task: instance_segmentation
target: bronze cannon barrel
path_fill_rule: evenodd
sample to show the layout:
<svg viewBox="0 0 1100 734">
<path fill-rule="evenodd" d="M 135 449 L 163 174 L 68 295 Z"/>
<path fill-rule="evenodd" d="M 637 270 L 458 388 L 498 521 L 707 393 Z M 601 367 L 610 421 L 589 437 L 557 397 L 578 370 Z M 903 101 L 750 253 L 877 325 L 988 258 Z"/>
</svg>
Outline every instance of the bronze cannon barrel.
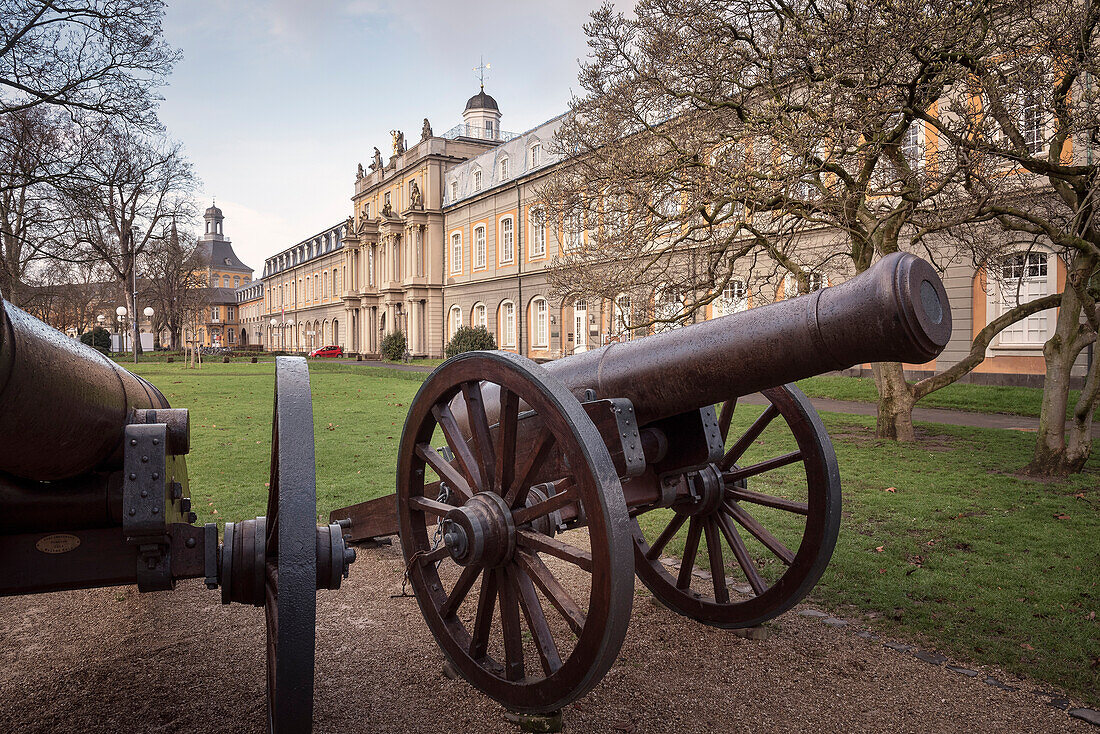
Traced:
<svg viewBox="0 0 1100 734">
<path fill-rule="evenodd" d="M 169 409 L 169 404 L 159 390 L 94 349 L 59 332 L 4 300 L 0 309 L 0 470 L 22 478 L 47 481 L 72 477 L 94 469 L 117 468 L 121 463 L 124 427 L 137 419 L 139 409 Z"/>
<path fill-rule="evenodd" d="M 838 286 L 636 340 L 616 343 L 546 364 L 545 369 L 563 382 L 579 398 L 592 389 L 598 398 L 628 398 L 633 404 L 640 424 L 796 380 L 868 362 L 897 361 L 922 364 L 936 357 L 946 345 L 951 333 L 951 313 L 945 289 L 933 266 L 920 258 L 908 253 L 895 253 L 883 258 L 864 273 Z"/>
</svg>

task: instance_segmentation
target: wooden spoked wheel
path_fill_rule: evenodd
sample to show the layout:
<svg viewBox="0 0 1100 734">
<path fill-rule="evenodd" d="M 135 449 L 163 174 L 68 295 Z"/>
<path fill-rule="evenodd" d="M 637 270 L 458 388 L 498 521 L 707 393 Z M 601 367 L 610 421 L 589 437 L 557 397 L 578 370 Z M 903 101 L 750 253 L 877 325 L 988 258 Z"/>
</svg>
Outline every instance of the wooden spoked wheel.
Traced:
<svg viewBox="0 0 1100 734">
<path fill-rule="evenodd" d="M 263 532 L 266 550 L 263 603 L 266 617 L 268 731 L 279 734 L 309 733 L 312 728 L 317 578 L 316 505 L 313 417 L 307 362 L 303 357 L 277 357 L 276 362 L 276 380 L 268 506 Z"/>
<path fill-rule="evenodd" d="M 660 601 L 678 613 L 714 626 L 729 628 L 755 626 L 784 612 L 801 600 L 822 576 L 833 551 L 840 525 L 841 499 L 839 472 L 832 444 L 816 412 L 804 394 L 792 384 L 761 391 L 770 404 L 752 420 L 736 421 L 736 399 L 722 404 L 718 419 L 727 450 L 722 460 L 698 474 L 698 501 L 652 510 L 635 518 L 633 532 L 637 575 Z M 679 568 L 661 561 L 680 556 Z"/>
<path fill-rule="evenodd" d="M 629 520 L 615 468 L 599 433 L 572 393 L 532 361 L 506 352 L 477 352 L 455 356 L 433 371 L 412 402 L 401 439 L 397 479 L 400 535 L 410 583 L 429 627 L 451 664 L 473 685 L 514 712 L 554 711 L 584 694 L 596 684 L 615 661 L 628 625 L 634 589 Z"/>
</svg>

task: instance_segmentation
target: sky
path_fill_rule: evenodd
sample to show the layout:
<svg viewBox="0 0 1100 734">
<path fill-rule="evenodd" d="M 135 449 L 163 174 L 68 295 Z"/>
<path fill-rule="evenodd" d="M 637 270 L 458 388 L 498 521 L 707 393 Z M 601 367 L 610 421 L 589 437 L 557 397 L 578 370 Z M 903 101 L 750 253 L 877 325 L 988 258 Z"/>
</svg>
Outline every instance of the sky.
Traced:
<svg viewBox="0 0 1100 734">
<path fill-rule="evenodd" d="M 583 26 L 600 0 L 504 1 L 455 2 L 400 0 L 180 0 L 169 5 L 164 24 L 165 39 L 184 54 L 161 93 L 160 117 L 172 138 L 182 143 L 199 179 L 198 202 L 201 212 L 215 199 L 225 216 L 225 231 L 239 257 L 260 276 L 265 258 L 321 231 L 349 216 L 357 163 L 369 164 L 374 145 L 387 157 L 392 147 L 389 130 L 402 129 L 411 143 L 417 141 L 425 116 L 439 135 L 459 123 L 467 99 L 478 91 L 477 67 L 483 58 L 489 66 L 484 87 L 500 104 L 502 130 L 522 132 L 566 110 L 577 87 L 578 65 L 588 52 Z"/>
</svg>

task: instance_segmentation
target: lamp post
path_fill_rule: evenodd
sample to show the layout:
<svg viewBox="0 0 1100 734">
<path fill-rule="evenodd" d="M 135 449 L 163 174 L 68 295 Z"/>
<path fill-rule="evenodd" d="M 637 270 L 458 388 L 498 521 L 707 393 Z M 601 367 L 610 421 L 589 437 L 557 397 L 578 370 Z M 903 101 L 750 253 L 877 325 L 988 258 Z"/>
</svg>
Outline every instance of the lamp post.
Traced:
<svg viewBox="0 0 1100 734">
<path fill-rule="evenodd" d="M 137 300 L 138 285 L 137 276 L 137 251 L 136 242 L 138 231 L 136 228 L 131 228 L 129 232 L 131 255 L 132 283 L 132 299 L 131 303 L 134 310 L 131 327 L 133 343 L 132 344 L 134 364 L 138 364 L 138 350 L 139 348 Z"/>
<path fill-rule="evenodd" d="M 277 324 L 277 319 L 271 318 L 269 323 L 271 327 L 270 331 L 269 346 L 269 351 L 274 351 L 275 335 L 275 328 Z"/>
<path fill-rule="evenodd" d="M 127 314 L 127 310 L 125 306 L 118 306 L 115 311 L 118 321 L 118 327 L 117 332 L 120 337 L 120 352 L 125 352 L 125 318 Z"/>
</svg>

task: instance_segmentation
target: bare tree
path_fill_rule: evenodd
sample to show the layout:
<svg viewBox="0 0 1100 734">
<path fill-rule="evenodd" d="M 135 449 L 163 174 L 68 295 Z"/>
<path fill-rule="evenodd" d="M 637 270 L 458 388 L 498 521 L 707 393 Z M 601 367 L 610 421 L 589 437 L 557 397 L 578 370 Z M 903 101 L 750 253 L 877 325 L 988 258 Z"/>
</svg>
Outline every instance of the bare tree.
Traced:
<svg viewBox="0 0 1100 734">
<path fill-rule="evenodd" d="M 192 320 L 193 314 L 207 307 L 207 273 L 209 264 L 203 256 L 201 249 L 196 246 L 197 239 L 186 232 L 181 240 L 174 221 L 159 238 L 152 242 L 147 252 L 143 271 L 149 283 L 149 297 L 155 311 L 154 332 L 165 330 L 170 333 L 170 348 L 176 350 L 181 349 L 183 330 Z"/>
<path fill-rule="evenodd" d="M 556 142 L 576 162 L 561 168 L 543 191 L 549 210 L 571 229 L 591 229 L 591 237 L 568 252 L 553 273 L 559 291 L 592 287 L 592 294 L 608 297 L 629 284 L 652 295 L 675 290 L 679 310 L 652 308 L 650 320 L 682 319 L 718 297 L 737 273 L 752 276 L 758 302 L 821 287 L 826 271 L 843 276 L 864 272 L 876 257 L 898 251 L 917 229 L 942 216 L 941 196 L 962 171 L 951 157 L 928 161 L 919 118 L 965 77 L 966 69 L 953 60 L 983 42 L 989 5 L 961 0 L 904 0 L 887 4 L 871 1 L 641 0 L 631 20 L 605 5 L 586 27 L 593 51 L 579 78 L 586 95 L 575 100 Z M 879 393 L 878 436 L 913 441 L 912 407 L 918 396 L 906 383 L 900 363 L 873 365 Z M 927 250 L 922 254 L 944 265 L 944 252 Z"/>
<path fill-rule="evenodd" d="M 179 55 L 164 43 L 160 27 L 165 5 L 159 0 L 77 0 L 68 3 L 49 0 L 5 0 L 0 28 L 0 116 L 41 105 L 61 106 L 75 116 L 89 114 L 126 119 L 131 124 L 145 124 L 156 128 L 154 90 L 166 76 Z"/>
<path fill-rule="evenodd" d="M 190 164 L 183 156 L 178 146 L 161 137 L 148 137 L 130 128 L 112 125 L 106 132 L 95 160 L 87 168 L 88 186 L 66 190 L 67 201 L 76 232 L 76 249 L 68 258 L 72 260 L 102 262 L 124 293 L 128 312 L 134 316 L 133 284 L 138 258 L 155 242 L 170 222 L 193 215 L 192 193 L 194 180 Z"/>
<path fill-rule="evenodd" d="M 1091 2 L 1052 3 L 1045 0 L 1024 0 L 1014 3 L 1011 13 L 991 15 L 986 39 L 956 60 L 969 73 L 964 91 L 946 102 L 938 115 L 923 116 L 958 157 L 966 169 L 958 199 L 970 220 L 997 226 L 1003 234 L 977 253 L 991 288 L 1001 290 L 1006 301 L 1020 303 L 1027 299 L 1011 289 L 1025 281 L 1030 271 L 1053 266 L 1056 257 L 1064 263 L 1067 273 L 1065 286 L 1057 296 L 1058 311 L 1053 332 L 1043 348 L 1046 371 L 1040 423 L 1034 456 L 1027 469 L 1037 474 L 1056 475 L 1081 471 L 1091 454 L 1093 419 L 1100 396 L 1100 366 L 1092 359 L 1083 388 L 1067 422 L 1071 370 L 1085 349 L 1095 343 L 1100 325 L 1098 274 L 1100 263 L 1100 229 L 1097 222 L 1097 202 L 1100 195 L 1100 162 L 1094 152 L 1100 140 L 1100 99 L 1096 81 L 1100 76 L 1100 7 Z"/>
</svg>

